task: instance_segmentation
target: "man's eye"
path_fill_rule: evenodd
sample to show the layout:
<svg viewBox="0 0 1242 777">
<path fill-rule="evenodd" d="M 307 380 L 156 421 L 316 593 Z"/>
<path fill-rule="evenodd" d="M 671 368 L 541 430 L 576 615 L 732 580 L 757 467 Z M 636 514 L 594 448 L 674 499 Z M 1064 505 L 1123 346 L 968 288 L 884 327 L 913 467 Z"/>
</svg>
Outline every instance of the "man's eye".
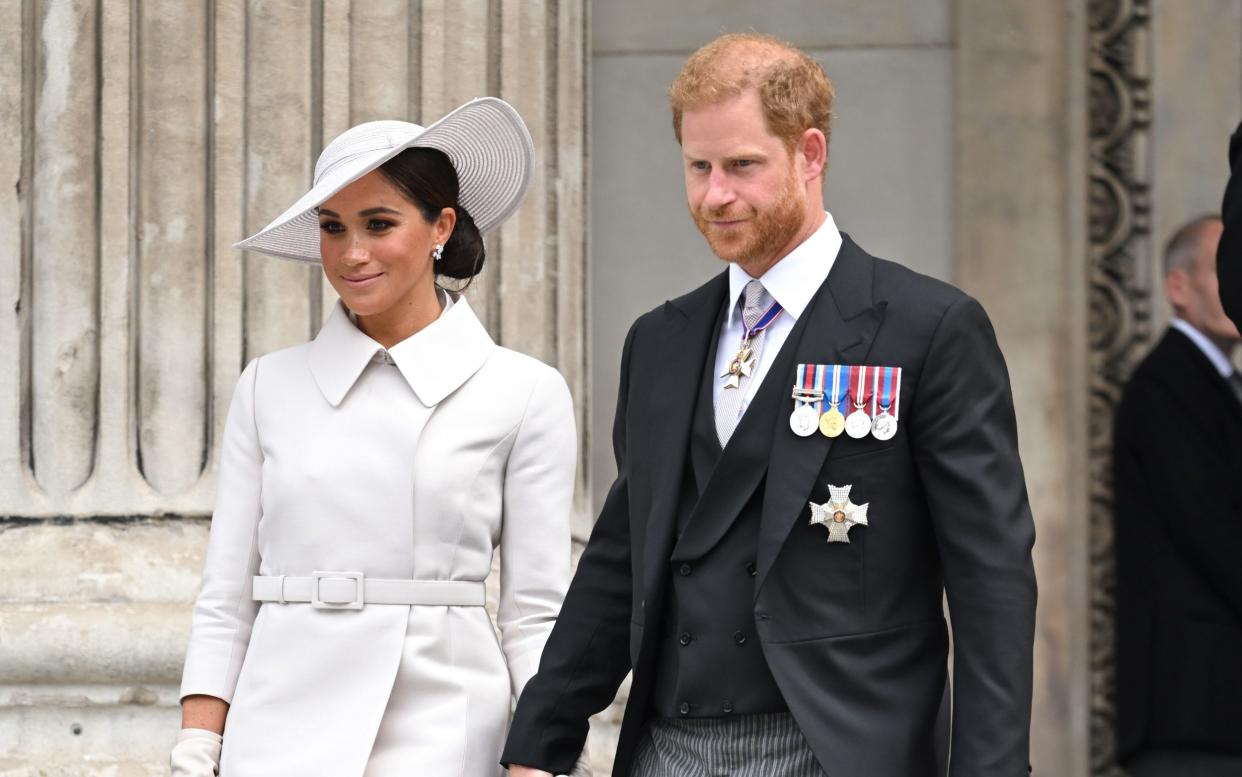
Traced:
<svg viewBox="0 0 1242 777">
<path fill-rule="evenodd" d="M 382 231 L 390 228 L 395 225 L 393 222 L 381 219 L 373 219 L 368 222 L 367 228 L 372 231 Z"/>
<path fill-rule="evenodd" d="M 691 163 L 691 168 L 697 171 L 706 171 L 709 169 L 709 165 L 704 161 L 696 161 Z"/>
<path fill-rule="evenodd" d="M 320 226 L 323 231 L 333 235 L 344 231 L 344 226 L 337 222 L 327 221 L 329 222 L 321 222 Z"/>
<path fill-rule="evenodd" d="M 748 167 L 753 164 L 753 160 L 745 159 L 736 160 L 736 166 L 741 167 Z"/>
</svg>

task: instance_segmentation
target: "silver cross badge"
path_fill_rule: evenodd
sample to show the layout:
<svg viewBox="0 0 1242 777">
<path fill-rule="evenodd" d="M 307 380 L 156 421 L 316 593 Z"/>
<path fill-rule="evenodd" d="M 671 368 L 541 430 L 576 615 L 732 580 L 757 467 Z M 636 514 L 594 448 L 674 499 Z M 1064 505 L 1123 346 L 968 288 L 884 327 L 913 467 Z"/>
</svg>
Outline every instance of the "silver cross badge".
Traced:
<svg viewBox="0 0 1242 777">
<path fill-rule="evenodd" d="M 867 516 L 868 503 L 857 505 L 850 501 L 849 496 L 852 486 L 848 485 L 840 487 L 829 484 L 830 499 L 822 504 L 810 503 L 812 516 L 810 524 L 824 524 L 828 530 L 828 542 L 840 542 L 849 543 L 848 530 L 855 525 L 868 525 Z"/>
</svg>

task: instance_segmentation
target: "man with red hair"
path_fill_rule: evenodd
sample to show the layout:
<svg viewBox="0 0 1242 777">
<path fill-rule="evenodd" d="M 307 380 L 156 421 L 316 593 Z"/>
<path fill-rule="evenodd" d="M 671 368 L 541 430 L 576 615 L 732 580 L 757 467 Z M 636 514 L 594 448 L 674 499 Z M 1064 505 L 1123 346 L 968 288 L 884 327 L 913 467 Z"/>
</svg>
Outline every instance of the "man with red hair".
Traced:
<svg viewBox="0 0 1242 777">
<path fill-rule="evenodd" d="M 935 725 L 946 683 L 949 638 L 941 606 L 946 592 L 953 623 L 955 682 L 951 776 L 1014 777 L 1027 774 L 1036 588 L 1030 554 L 1034 533 L 1019 455 L 1009 379 L 989 321 L 977 301 L 946 284 L 868 255 L 837 228 L 823 201 L 833 90 L 821 67 L 803 52 L 763 35 L 729 35 L 692 55 L 670 92 L 691 217 L 728 269 L 706 284 L 638 318 L 625 340 L 614 439 L 618 471 L 540 664 L 520 699 L 503 758 L 516 777 L 568 771 L 582 747 L 589 716 L 607 706 L 628 670 L 634 675 L 613 774 L 646 777 L 928 777 L 942 772 Z"/>
</svg>

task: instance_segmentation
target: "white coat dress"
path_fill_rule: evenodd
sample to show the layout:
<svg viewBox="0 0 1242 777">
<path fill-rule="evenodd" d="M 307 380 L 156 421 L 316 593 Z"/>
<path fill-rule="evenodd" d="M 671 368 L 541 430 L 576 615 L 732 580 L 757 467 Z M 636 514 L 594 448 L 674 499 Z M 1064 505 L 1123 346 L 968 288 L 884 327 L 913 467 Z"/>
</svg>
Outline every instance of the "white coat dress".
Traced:
<svg viewBox="0 0 1242 777">
<path fill-rule="evenodd" d="M 195 605 L 181 694 L 208 694 L 229 701 L 220 777 L 332 775 L 336 777 L 387 777 L 398 774 L 474 777 L 497 775 L 512 699 L 534 673 L 570 579 L 569 513 L 576 466 L 576 438 L 570 394 L 560 373 L 536 360 L 494 344 L 464 299 L 448 299 L 438 320 L 387 351 L 359 330 L 339 303 L 313 342 L 259 357 L 242 371 L 226 423 L 216 503 L 200 595 Z M 318 570 L 358 570 L 368 577 L 444 581 L 484 581 L 497 547 L 501 558 L 498 635 L 483 607 L 369 604 L 357 610 L 324 610 L 305 603 L 253 602 L 252 575 L 308 576 Z"/>
</svg>

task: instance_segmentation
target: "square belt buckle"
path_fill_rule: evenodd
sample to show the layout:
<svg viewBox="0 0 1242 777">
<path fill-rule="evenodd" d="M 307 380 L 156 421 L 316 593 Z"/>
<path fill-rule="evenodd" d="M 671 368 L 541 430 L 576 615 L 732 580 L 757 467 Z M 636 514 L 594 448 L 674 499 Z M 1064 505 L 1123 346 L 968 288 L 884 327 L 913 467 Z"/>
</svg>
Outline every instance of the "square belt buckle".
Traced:
<svg viewBox="0 0 1242 777">
<path fill-rule="evenodd" d="M 364 575 L 360 572 L 328 571 L 314 571 L 312 575 L 311 603 L 314 608 L 321 609 L 346 609 L 359 610 L 363 608 L 364 602 Z M 324 580 L 337 581 L 352 580 L 354 584 L 354 599 L 325 601 L 321 596 L 321 584 Z"/>
</svg>

